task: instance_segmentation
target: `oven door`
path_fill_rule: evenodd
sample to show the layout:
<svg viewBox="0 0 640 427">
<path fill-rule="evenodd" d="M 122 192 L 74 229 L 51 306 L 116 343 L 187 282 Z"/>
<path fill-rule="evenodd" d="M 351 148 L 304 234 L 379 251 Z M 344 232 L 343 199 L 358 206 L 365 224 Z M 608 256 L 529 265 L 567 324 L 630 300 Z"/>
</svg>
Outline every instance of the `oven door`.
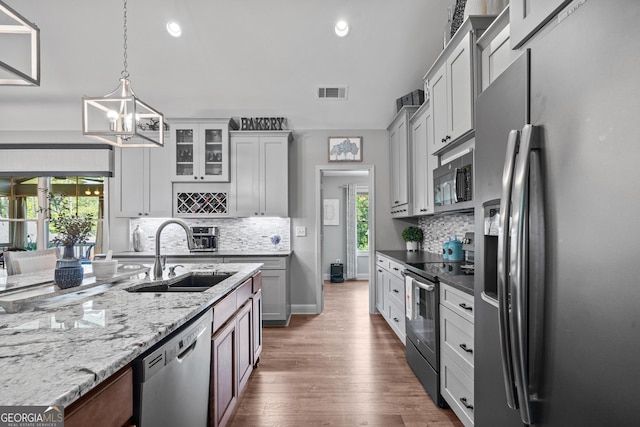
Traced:
<svg viewBox="0 0 640 427">
<path fill-rule="evenodd" d="M 439 306 L 438 295 L 439 291 L 436 283 L 407 271 L 405 271 L 405 282 L 407 290 L 407 312 L 406 331 L 407 337 L 430 364 L 437 371 L 439 328 L 438 328 Z"/>
</svg>

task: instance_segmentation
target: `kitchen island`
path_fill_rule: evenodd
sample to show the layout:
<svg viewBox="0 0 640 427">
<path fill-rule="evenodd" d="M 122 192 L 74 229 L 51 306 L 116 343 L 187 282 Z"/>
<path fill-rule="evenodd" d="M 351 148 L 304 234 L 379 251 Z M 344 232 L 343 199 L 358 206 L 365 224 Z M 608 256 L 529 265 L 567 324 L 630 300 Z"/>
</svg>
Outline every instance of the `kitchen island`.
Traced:
<svg viewBox="0 0 640 427">
<path fill-rule="evenodd" d="M 144 279 L 144 274 L 115 283 L 108 283 L 25 306 L 19 313 L 5 313 L 0 309 L 0 366 L 2 382 L 0 386 L 0 405 L 58 405 L 66 407 L 89 392 L 181 326 L 227 296 L 261 269 L 262 264 L 257 263 L 189 265 L 191 271 L 203 269 L 237 273 L 204 292 L 134 293 L 125 290 Z M 21 275 L 0 278 L 14 287 L 19 283 Z"/>
</svg>

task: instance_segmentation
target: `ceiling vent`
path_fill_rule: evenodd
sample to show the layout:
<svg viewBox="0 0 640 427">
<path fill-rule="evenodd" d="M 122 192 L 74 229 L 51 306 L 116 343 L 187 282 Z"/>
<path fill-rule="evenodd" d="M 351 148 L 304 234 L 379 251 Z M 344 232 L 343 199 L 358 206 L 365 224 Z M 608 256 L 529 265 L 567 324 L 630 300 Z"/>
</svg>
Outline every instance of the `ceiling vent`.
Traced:
<svg viewBox="0 0 640 427">
<path fill-rule="evenodd" d="M 347 100 L 348 86 L 334 86 L 328 87 L 318 87 L 317 96 L 318 100 Z"/>
</svg>

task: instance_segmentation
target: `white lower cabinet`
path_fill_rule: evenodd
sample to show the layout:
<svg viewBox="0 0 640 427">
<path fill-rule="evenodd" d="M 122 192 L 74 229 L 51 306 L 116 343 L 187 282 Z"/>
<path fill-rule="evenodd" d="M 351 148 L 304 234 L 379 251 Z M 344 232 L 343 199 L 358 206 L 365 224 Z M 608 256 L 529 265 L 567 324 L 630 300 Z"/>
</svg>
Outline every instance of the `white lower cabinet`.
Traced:
<svg viewBox="0 0 640 427">
<path fill-rule="evenodd" d="M 404 277 L 402 275 L 403 265 L 388 257 L 377 252 L 376 257 L 376 307 L 404 345 L 406 338 L 406 330 L 405 307 Z"/>
<path fill-rule="evenodd" d="M 473 296 L 441 282 L 440 287 L 440 350 L 441 362 L 440 373 L 441 379 L 440 390 L 441 394 L 466 427 L 472 426 L 474 422 L 473 408 L 474 404 L 474 349 Z"/>
<path fill-rule="evenodd" d="M 290 288 L 288 270 L 288 257 L 266 257 L 262 258 L 254 257 L 246 257 L 230 258 L 224 257 L 224 263 L 263 263 L 262 272 L 262 316 L 263 326 L 286 326 L 289 322 L 291 315 Z"/>
</svg>

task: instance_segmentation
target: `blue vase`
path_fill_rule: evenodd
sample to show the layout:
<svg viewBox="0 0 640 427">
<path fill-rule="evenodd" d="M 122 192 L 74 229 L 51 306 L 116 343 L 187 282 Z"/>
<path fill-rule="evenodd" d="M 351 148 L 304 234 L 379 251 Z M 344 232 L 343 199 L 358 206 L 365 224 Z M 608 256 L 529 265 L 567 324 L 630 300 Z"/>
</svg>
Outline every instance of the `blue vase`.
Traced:
<svg viewBox="0 0 640 427">
<path fill-rule="evenodd" d="M 61 289 L 65 289 L 78 286 L 82 283 L 84 276 L 84 270 L 79 259 L 74 257 L 73 256 L 73 246 L 65 246 L 64 255 L 61 259 L 57 260 L 54 275 L 55 282 Z"/>
</svg>

